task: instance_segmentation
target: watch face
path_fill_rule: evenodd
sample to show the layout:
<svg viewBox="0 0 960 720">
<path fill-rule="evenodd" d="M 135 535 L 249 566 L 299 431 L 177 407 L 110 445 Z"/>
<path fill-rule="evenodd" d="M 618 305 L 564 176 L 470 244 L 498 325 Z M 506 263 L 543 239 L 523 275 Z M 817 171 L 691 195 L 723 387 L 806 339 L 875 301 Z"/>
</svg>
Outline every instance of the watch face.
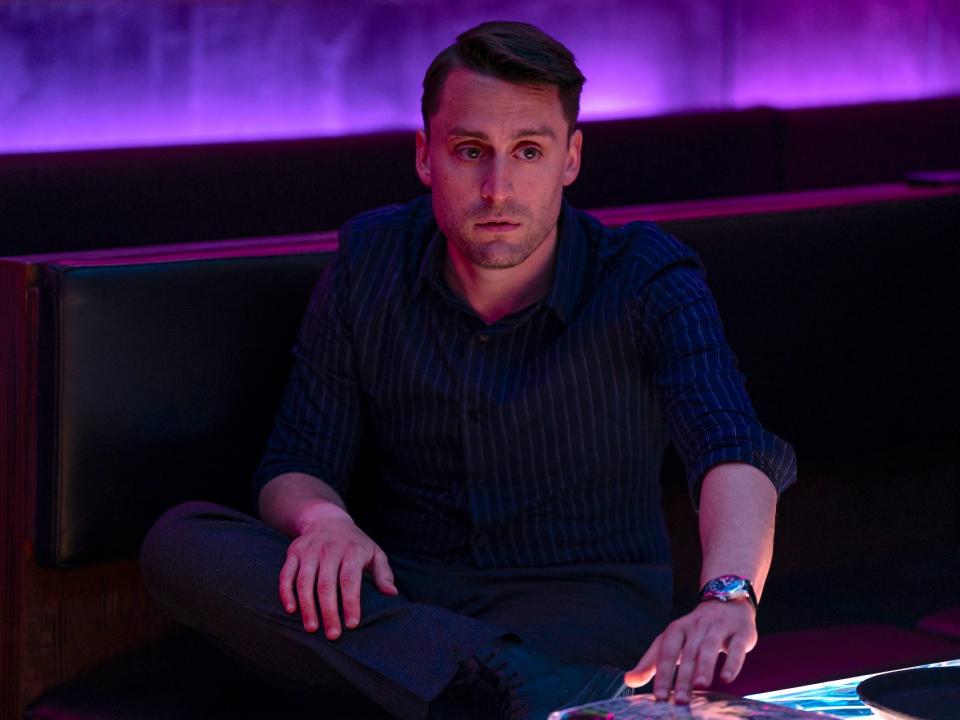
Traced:
<svg viewBox="0 0 960 720">
<path fill-rule="evenodd" d="M 745 592 L 746 587 L 744 579 L 736 576 L 722 576 L 715 579 L 708 584 L 707 591 L 711 593 L 716 593 L 728 595 L 736 594 Z"/>
<path fill-rule="evenodd" d="M 724 602 L 735 599 L 744 598 L 749 598 L 749 592 L 746 580 L 737 576 L 729 575 L 725 575 L 712 580 L 706 585 L 702 594 L 702 599 L 710 598 L 719 600 Z"/>
<path fill-rule="evenodd" d="M 747 599 L 756 610 L 757 605 L 756 599 L 748 579 L 733 575 L 724 575 L 713 579 L 706 584 L 700 594 L 701 601 L 711 599 L 723 602 L 734 600 Z"/>
</svg>

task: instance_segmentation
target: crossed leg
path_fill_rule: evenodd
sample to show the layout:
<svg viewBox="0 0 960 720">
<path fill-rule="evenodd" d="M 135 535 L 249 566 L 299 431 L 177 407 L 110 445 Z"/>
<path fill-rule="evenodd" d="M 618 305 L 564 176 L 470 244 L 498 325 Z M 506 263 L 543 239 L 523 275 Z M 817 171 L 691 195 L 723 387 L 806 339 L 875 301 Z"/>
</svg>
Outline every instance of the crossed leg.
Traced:
<svg viewBox="0 0 960 720">
<path fill-rule="evenodd" d="M 492 639 L 512 634 L 559 661 L 631 666 L 666 622 L 671 577 L 667 568 L 638 565 L 593 564 L 552 568 L 477 568 L 393 555 L 389 556 L 400 596 L 383 596 L 366 577 L 361 587 L 361 624 L 331 642 L 321 632 L 305 633 L 298 615 L 287 615 L 279 602 L 278 577 L 290 540 L 258 520 L 236 510 L 202 501 L 176 506 L 159 519 L 144 542 L 141 558 L 146 587 L 159 606 L 177 621 L 204 634 L 221 647 L 270 676 L 283 678 L 307 689 L 355 689 L 397 717 L 424 720 L 432 702 L 452 680 L 461 663 Z"/>
</svg>

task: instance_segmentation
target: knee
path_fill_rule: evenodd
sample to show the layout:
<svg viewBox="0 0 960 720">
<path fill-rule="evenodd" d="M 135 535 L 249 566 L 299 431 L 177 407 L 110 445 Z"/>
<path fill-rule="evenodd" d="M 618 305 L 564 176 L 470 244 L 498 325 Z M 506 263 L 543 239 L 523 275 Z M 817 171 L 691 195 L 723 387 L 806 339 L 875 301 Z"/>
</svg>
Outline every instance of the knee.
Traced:
<svg viewBox="0 0 960 720">
<path fill-rule="evenodd" d="M 219 511 L 230 511 L 227 509 L 209 502 L 199 501 L 189 501 L 173 507 L 166 511 L 156 520 L 144 539 L 141 549 L 141 563 L 150 564 L 156 559 L 168 555 L 163 551 L 184 541 L 186 536 L 192 533 L 196 525 Z"/>
<path fill-rule="evenodd" d="M 145 585 L 150 595 L 156 600 L 160 601 L 169 596 L 174 586 L 189 576 L 188 567 L 191 563 L 187 549 L 205 545 L 206 525 L 215 518 L 241 514 L 228 508 L 204 501 L 191 501 L 173 507 L 160 516 L 148 532 L 141 547 L 140 556 L 140 566 Z"/>
</svg>

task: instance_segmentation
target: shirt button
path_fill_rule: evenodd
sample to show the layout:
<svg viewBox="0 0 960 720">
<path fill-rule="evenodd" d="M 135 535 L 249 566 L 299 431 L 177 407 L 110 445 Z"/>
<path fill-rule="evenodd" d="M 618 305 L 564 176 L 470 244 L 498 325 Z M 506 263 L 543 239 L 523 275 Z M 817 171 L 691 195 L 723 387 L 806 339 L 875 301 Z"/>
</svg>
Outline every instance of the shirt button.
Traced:
<svg viewBox="0 0 960 720">
<path fill-rule="evenodd" d="M 477 546 L 482 547 L 486 547 L 488 543 L 488 537 L 483 534 L 476 536 L 476 542 Z"/>
<path fill-rule="evenodd" d="M 477 422 L 480 420 L 480 414 L 477 410 L 473 409 L 468 412 L 468 416 L 472 422 Z"/>
<path fill-rule="evenodd" d="M 481 334 L 476 336 L 477 341 L 481 343 L 485 343 L 489 341 L 490 337 L 489 335 L 485 334 Z"/>
</svg>

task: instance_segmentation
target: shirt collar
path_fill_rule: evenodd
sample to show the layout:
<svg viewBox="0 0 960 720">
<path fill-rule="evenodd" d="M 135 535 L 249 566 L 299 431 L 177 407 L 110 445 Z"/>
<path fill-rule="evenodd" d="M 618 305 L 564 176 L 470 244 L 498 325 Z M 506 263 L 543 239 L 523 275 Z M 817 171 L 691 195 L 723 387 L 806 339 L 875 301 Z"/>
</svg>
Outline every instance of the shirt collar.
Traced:
<svg viewBox="0 0 960 720">
<path fill-rule="evenodd" d="M 415 291 L 419 292 L 427 283 L 434 285 L 438 290 L 442 290 L 443 285 L 442 274 L 443 262 L 446 246 L 446 239 L 436 225 L 432 223 L 433 230 L 420 263 L 414 286 Z"/>
<path fill-rule="evenodd" d="M 583 284 L 583 277 L 587 256 L 587 241 L 577 221 L 576 213 L 564 197 L 558 221 L 557 256 L 553 285 L 543 301 L 544 305 L 553 309 L 562 322 L 568 323 L 575 312 Z M 442 278 L 443 264 L 446 248 L 446 237 L 433 225 L 434 231 L 430 238 L 420 264 L 414 286 L 418 293 L 427 282 L 442 292 L 445 286 Z"/>
<path fill-rule="evenodd" d="M 582 289 L 587 257 L 587 241 L 577 220 L 576 212 L 564 198 L 558 223 L 557 256 L 553 286 L 544 300 L 545 305 L 552 308 L 564 324 L 568 324 L 576 310 Z"/>
</svg>

